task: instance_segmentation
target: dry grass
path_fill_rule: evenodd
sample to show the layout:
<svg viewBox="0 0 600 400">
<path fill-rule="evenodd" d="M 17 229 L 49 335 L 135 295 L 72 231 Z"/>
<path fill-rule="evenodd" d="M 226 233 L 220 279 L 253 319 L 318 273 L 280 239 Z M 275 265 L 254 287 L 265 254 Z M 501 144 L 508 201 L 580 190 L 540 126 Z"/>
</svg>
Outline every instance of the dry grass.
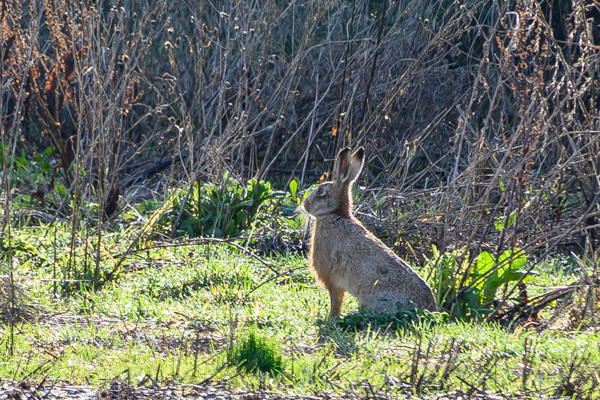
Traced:
<svg viewBox="0 0 600 400">
<path fill-rule="evenodd" d="M 302 183 L 315 182 L 337 150 L 346 145 L 366 145 L 370 162 L 365 180 L 380 198 L 381 188 L 395 188 L 385 198 L 414 199 L 400 211 L 419 227 L 417 238 L 406 236 L 408 242 L 436 243 L 440 249 L 478 242 L 498 250 L 524 244 L 543 249 L 557 241 L 579 251 L 596 251 L 597 98 L 598 53 L 594 50 L 599 35 L 593 23 L 598 11 L 578 0 L 555 6 L 521 0 L 508 3 L 489 0 L 469 0 L 460 5 L 447 1 L 294 1 L 190 3 L 101 2 L 97 6 L 62 2 L 2 2 L 2 139 L 8 155 L 54 147 L 57 178 L 73 198 L 95 199 L 112 216 L 120 195 L 139 193 L 139 183 L 159 191 L 178 182 L 218 179 L 226 169 L 243 178 L 257 177 L 288 180 L 297 175 Z M 498 233 L 493 222 L 515 213 L 515 223 Z M 44 181 L 25 183 L 43 192 L 54 190 L 47 173 Z M 426 203 L 427 217 L 416 211 Z"/>
</svg>

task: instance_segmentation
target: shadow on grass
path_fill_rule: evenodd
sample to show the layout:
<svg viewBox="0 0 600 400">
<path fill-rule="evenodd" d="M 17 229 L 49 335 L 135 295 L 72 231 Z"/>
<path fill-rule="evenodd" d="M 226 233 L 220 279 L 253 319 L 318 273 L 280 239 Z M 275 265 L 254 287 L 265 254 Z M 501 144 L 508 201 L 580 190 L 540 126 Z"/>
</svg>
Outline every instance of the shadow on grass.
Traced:
<svg viewBox="0 0 600 400">
<path fill-rule="evenodd" d="M 360 309 L 353 313 L 341 316 L 328 320 L 318 320 L 321 336 L 327 336 L 328 333 L 336 331 L 348 332 L 373 331 L 379 331 L 390 332 L 402 330 L 410 330 L 416 327 L 429 326 L 446 323 L 450 320 L 448 313 L 432 312 L 416 309 L 407 311 L 389 312 L 377 312 L 370 310 Z"/>
</svg>

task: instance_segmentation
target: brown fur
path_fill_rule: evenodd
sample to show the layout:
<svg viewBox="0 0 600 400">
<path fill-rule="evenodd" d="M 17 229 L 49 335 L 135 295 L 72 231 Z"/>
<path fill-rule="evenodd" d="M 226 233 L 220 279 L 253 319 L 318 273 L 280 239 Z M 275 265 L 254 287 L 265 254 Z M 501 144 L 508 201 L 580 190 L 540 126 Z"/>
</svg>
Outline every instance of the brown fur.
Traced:
<svg viewBox="0 0 600 400">
<path fill-rule="evenodd" d="M 349 292 L 357 298 L 361 306 L 378 311 L 390 311 L 423 308 L 434 312 L 437 308 L 431 289 L 427 284 L 412 268 L 362 225 L 352 214 L 352 204 L 351 189 L 362 168 L 364 160 L 364 151 L 362 147 L 352 154 L 349 148 L 342 150 L 336 159 L 332 181 L 323 183 L 304 200 L 304 209 L 316 219 L 313 227 L 311 242 L 311 270 L 317 279 L 329 292 L 331 304 L 330 317 L 340 314 L 345 292 Z"/>
</svg>

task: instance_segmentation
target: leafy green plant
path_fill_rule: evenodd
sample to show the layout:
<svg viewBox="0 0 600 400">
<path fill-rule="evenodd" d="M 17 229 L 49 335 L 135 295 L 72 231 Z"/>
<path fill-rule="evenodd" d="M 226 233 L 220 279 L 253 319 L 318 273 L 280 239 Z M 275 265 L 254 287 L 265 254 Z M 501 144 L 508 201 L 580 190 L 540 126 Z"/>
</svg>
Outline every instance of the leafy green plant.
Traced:
<svg viewBox="0 0 600 400">
<path fill-rule="evenodd" d="M 289 184 L 289 192 L 286 192 L 281 202 L 279 210 L 280 216 L 278 219 L 278 224 L 281 229 L 285 231 L 286 235 L 290 237 L 295 237 L 300 229 L 304 221 L 298 210 L 302 203 L 303 199 L 298 192 L 299 184 L 297 179 L 293 179 Z"/>
<path fill-rule="evenodd" d="M 469 264 L 469 253 L 463 248 L 441 254 L 435 246 L 433 246 L 433 257 L 426 264 L 425 269 L 431 271 L 432 281 L 432 288 L 436 297 L 437 304 L 443 308 L 448 309 L 453 300 L 457 297 L 464 275 L 463 271 L 468 271 L 470 267 Z M 461 293 L 461 299 L 466 300 L 472 299 L 469 293 Z"/>
<path fill-rule="evenodd" d="M 490 307 L 492 306 L 499 288 L 511 282 L 516 282 L 525 274 L 525 279 L 529 279 L 529 275 L 533 275 L 536 273 L 521 271 L 527 262 L 527 257 L 521 249 L 516 248 L 505 251 L 495 259 L 488 251 L 481 252 L 474 260 L 470 259 L 469 253 L 465 248 L 442 254 L 433 246 L 433 258 L 428 261 L 426 268 L 433 272 L 433 288 L 438 304 L 450 311 L 451 317 L 469 320 L 478 319 L 492 311 Z"/>
<path fill-rule="evenodd" d="M 57 170 L 54 147 L 46 147 L 44 151 L 27 152 L 22 148 L 19 155 L 14 156 L 14 167 L 11 176 L 11 185 L 19 188 L 10 206 L 17 210 L 30 210 L 34 209 L 42 212 L 46 215 L 57 215 L 64 216 L 69 214 L 73 208 L 72 200 L 68 190 L 60 183 L 62 176 Z M 23 218 L 18 221 L 26 225 L 33 225 L 39 223 L 39 218 Z M 4 162 L 7 151 L 0 143 L 0 165 Z"/>
<path fill-rule="evenodd" d="M 291 219 L 298 216 L 298 208 L 302 205 L 303 198 L 298 191 L 299 187 L 298 179 L 294 179 L 290 181 L 288 187 L 289 191 L 285 193 L 282 197 L 280 206 L 279 210 L 282 217 L 287 217 L 285 218 Z M 296 222 L 299 222 L 299 219 L 296 219 Z"/>
<path fill-rule="evenodd" d="M 273 189 L 270 182 L 251 180 L 244 184 L 232 178 L 226 172 L 219 183 L 195 183 L 191 191 L 178 189 L 173 192 L 168 202 L 155 212 L 155 230 L 170 235 L 173 231 L 177 236 L 231 238 L 245 238 L 247 244 L 266 253 L 297 252 L 303 250 L 302 232 L 306 221 L 298 210 L 304 198 L 299 189 L 298 179 L 291 180 L 287 191 L 277 191 Z"/>
<path fill-rule="evenodd" d="M 227 361 L 245 372 L 254 373 L 262 372 L 276 375 L 283 372 L 283 361 L 279 347 L 275 339 L 266 337 L 258 334 L 255 328 L 251 328 L 248 334 L 231 347 L 227 354 Z"/>
<path fill-rule="evenodd" d="M 195 183 L 193 190 L 188 194 L 185 190 L 178 189 L 171 197 L 167 210 L 158 221 L 160 227 L 172 230 L 175 224 L 175 231 L 180 235 L 186 235 L 190 237 L 206 236 L 226 238 L 243 235 L 248 230 L 259 224 L 266 222 L 271 218 L 276 204 L 275 200 L 279 194 L 274 192 L 269 182 L 253 180 L 244 185 L 225 174 L 220 183 Z"/>
<path fill-rule="evenodd" d="M 302 202 L 311 192 L 311 188 L 309 188 L 302 193 L 299 190 L 299 183 L 297 179 L 292 179 L 289 184 L 288 190 L 284 192 L 278 192 L 280 195 L 276 203 L 276 209 L 269 220 L 263 236 L 253 241 L 253 245 L 260 251 L 268 254 L 281 253 L 304 253 L 306 249 L 305 244 L 305 237 L 307 225 L 307 219 L 305 214 L 300 211 Z"/>
<path fill-rule="evenodd" d="M 517 281 L 520 279 L 525 272 L 520 271 L 525 265 L 527 261 L 527 257 L 520 249 L 516 249 L 508 250 L 503 253 L 496 259 L 487 251 L 480 253 L 474 265 L 476 269 L 474 274 L 470 275 L 474 279 L 481 277 L 485 279 L 479 279 L 475 286 L 479 289 L 480 297 L 482 304 L 490 304 L 495 298 L 497 290 L 504 284 Z"/>
</svg>

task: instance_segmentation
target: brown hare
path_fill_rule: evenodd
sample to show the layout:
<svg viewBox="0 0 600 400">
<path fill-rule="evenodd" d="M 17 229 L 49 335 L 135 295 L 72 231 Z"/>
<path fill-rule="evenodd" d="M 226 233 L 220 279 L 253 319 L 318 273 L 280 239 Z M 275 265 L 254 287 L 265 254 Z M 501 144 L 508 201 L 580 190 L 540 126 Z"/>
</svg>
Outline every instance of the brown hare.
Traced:
<svg viewBox="0 0 600 400">
<path fill-rule="evenodd" d="M 315 218 L 312 231 L 311 246 L 311 270 L 315 277 L 329 292 L 331 304 L 329 318 L 340 314 L 345 292 L 349 292 L 358 299 L 360 306 L 377 311 L 391 311 L 421 308 L 433 311 L 437 309 L 431 288 L 411 267 L 362 225 L 352 214 L 352 185 L 361 172 L 364 161 L 364 149 L 361 147 L 352 154 L 349 148 L 340 151 L 335 161 L 332 181 L 320 184 L 305 200 L 303 204 L 306 211 Z"/>
</svg>

